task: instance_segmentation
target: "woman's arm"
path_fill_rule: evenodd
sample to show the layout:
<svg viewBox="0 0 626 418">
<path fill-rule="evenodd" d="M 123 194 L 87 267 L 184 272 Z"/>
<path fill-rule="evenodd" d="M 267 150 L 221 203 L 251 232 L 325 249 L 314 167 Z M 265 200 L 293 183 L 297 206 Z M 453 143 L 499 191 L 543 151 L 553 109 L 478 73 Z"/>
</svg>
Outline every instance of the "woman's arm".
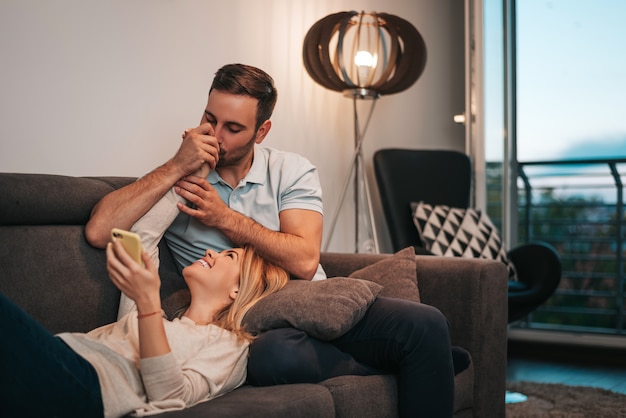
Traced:
<svg viewBox="0 0 626 418">
<path fill-rule="evenodd" d="M 208 344 L 198 347 L 196 354 L 181 367 L 172 353 L 165 329 L 162 314 L 159 290 L 160 282 L 157 270 L 146 251 L 142 255 L 145 267 L 138 264 L 127 254 L 119 241 L 107 245 L 107 268 L 112 281 L 124 294 L 135 302 L 138 308 L 138 322 L 140 361 L 140 370 L 147 396 L 150 401 L 180 399 L 188 406 L 207 400 L 234 389 L 244 383 L 249 343 L 239 340 L 235 334 L 217 327 L 214 332 L 220 333 L 215 338 L 207 339 Z"/>
<path fill-rule="evenodd" d="M 195 348 L 195 354 L 181 365 L 176 360 L 173 354 L 156 357 L 140 359 L 140 367 L 142 378 L 148 399 L 152 401 L 175 399 L 182 400 L 188 408 L 199 402 L 211 399 L 228 392 L 242 385 L 245 381 L 248 350 L 248 343 L 237 339 L 234 334 L 212 325 L 212 332 L 220 333 L 211 338 L 205 339 L 205 344 Z"/>
<path fill-rule="evenodd" d="M 177 203 L 185 201 L 172 188 L 145 214 L 134 224 L 130 230 L 140 235 L 143 248 L 149 255 L 153 264 L 158 268 L 160 263 L 158 246 L 167 229 L 179 213 Z M 118 319 L 134 309 L 134 302 L 122 292 L 118 313 Z M 204 164 L 202 174 L 208 176 L 208 165 Z"/>
<path fill-rule="evenodd" d="M 163 323 L 160 295 L 160 280 L 157 269 L 146 252 L 142 252 L 142 259 L 145 266 L 140 265 L 133 260 L 127 253 L 120 242 L 116 242 L 107 244 L 107 270 L 112 281 L 126 296 L 134 301 L 137 306 L 140 358 L 160 356 L 166 354 L 171 351 L 166 335 Z"/>
</svg>

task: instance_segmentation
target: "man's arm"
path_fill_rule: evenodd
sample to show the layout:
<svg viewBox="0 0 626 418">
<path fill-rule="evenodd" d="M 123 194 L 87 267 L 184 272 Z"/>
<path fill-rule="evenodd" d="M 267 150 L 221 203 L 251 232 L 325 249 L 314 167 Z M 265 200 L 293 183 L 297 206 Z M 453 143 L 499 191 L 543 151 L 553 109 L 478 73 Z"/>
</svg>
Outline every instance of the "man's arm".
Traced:
<svg viewBox="0 0 626 418">
<path fill-rule="evenodd" d="M 205 177 L 209 168 L 214 169 L 218 159 L 219 146 L 215 137 L 211 136 L 213 129 L 209 124 L 203 124 L 193 130 L 197 135 L 187 135 L 188 131 L 183 134 L 183 141 L 175 156 L 167 162 L 133 183 L 110 193 L 100 200 L 93 208 L 90 219 L 86 225 L 85 230 L 86 239 L 92 245 L 99 248 L 104 248 L 109 240 L 110 230 L 114 227 L 127 230 L 151 208 L 181 178 L 192 173 L 202 173 Z"/>
<path fill-rule="evenodd" d="M 302 279 L 311 280 L 315 274 L 319 265 L 322 234 L 323 217 L 320 213 L 311 210 L 291 209 L 282 211 L 279 215 L 281 227 L 280 231 L 272 231 L 251 219 L 237 212 L 227 222 L 223 222 L 222 230 L 234 243 L 248 243 L 254 246 L 257 252 L 271 262 L 283 268 L 296 277 Z"/>
<path fill-rule="evenodd" d="M 110 230 L 114 227 L 127 230 L 151 208 L 176 182 L 182 176 L 180 170 L 170 161 L 135 182 L 114 191 L 105 196 L 94 206 L 90 218 L 85 227 L 86 240 L 92 245 L 99 248 L 104 248 L 109 240 Z"/>
<path fill-rule="evenodd" d="M 216 190 L 204 179 L 198 177 L 190 176 L 179 182 L 176 191 L 184 198 L 194 204 L 194 208 L 178 203 L 179 210 L 197 219 L 208 226 L 217 228 L 229 238 L 234 244 L 239 246 L 247 244 L 254 246 L 258 253 L 269 261 L 281 267 L 294 276 L 302 279 L 311 280 L 319 265 L 323 225 L 323 217 L 321 213 L 312 210 L 296 209 L 283 210 L 279 213 L 280 231 L 274 231 L 267 228 L 248 217 L 228 207 L 220 198 Z"/>
</svg>

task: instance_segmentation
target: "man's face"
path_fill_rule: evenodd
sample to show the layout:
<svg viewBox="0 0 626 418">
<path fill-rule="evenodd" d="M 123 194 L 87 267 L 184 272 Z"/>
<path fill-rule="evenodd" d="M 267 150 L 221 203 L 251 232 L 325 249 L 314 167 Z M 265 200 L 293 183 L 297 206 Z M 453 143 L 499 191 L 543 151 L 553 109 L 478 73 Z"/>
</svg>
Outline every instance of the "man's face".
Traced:
<svg viewBox="0 0 626 418">
<path fill-rule="evenodd" d="M 258 136 L 255 129 L 257 106 L 257 100 L 248 96 L 236 95 L 213 89 L 209 96 L 207 104 L 201 123 L 210 123 L 213 127 L 220 147 L 218 167 L 222 167 L 236 165 L 246 157 L 251 154 L 255 141 L 261 142 L 262 136 Z"/>
</svg>

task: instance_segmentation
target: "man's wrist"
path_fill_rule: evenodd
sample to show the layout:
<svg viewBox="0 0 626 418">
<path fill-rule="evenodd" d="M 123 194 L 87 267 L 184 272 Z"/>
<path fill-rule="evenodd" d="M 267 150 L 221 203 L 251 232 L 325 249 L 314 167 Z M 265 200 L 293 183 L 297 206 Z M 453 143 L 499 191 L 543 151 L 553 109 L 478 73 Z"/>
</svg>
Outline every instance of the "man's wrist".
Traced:
<svg viewBox="0 0 626 418">
<path fill-rule="evenodd" d="M 183 167 L 179 164 L 172 158 L 160 167 L 164 173 L 163 174 L 174 181 L 172 182 L 174 183 L 189 174 L 183 169 Z"/>
<path fill-rule="evenodd" d="M 250 235 L 257 226 L 258 225 L 254 220 L 235 210 L 228 208 L 228 210 L 232 212 L 226 216 L 220 216 L 219 226 L 214 226 L 217 228 L 233 242 L 239 245 L 243 245 L 252 243 L 253 239 L 250 239 Z"/>
</svg>

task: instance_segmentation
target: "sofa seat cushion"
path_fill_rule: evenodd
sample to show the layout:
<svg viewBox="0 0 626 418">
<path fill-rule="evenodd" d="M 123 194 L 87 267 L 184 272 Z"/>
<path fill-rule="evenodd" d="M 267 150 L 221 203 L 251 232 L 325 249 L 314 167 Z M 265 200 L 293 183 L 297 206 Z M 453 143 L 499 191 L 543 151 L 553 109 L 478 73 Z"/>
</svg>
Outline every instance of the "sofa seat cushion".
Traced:
<svg viewBox="0 0 626 418">
<path fill-rule="evenodd" d="M 334 400 L 336 417 L 361 417 L 394 418 L 398 416 L 397 395 L 397 387 L 396 378 L 392 375 L 374 375 L 370 376 L 341 376 L 325 380 L 319 384 L 328 388 Z"/>
<path fill-rule="evenodd" d="M 473 407 L 474 403 L 473 399 L 475 370 L 473 362 L 472 361 L 467 369 L 455 376 L 455 388 L 454 409 L 455 417 L 466 416 L 473 417 Z"/>
<path fill-rule="evenodd" d="M 387 374 L 383 375 L 363 376 L 340 376 L 323 381 L 319 384 L 328 388 L 334 400 L 336 417 L 374 417 L 381 418 L 398 416 L 397 397 L 397 381 L 393 375 Z M 454 407 L 455 417 L 472 416 L 474 371 L 472 363 L 468 368 L 455 377 L 455 390 Z"/>
<path fill-rule="evenodd" d="M 236 390 L 214 399 L 194 406 L 188 409 L 162 414 L 164 418 L 174 418 L 211 417 L 246 418 L 270 418 L 274 417 L 307 418 L 315 417 L 324 418 L 331 418 L 335 416 L 333 399 L 328 389 L 322 385 L 314 384 L 291 384 L 262 387 L 255 387 L 247 385 L 241 387 Z"/>
</svg>

